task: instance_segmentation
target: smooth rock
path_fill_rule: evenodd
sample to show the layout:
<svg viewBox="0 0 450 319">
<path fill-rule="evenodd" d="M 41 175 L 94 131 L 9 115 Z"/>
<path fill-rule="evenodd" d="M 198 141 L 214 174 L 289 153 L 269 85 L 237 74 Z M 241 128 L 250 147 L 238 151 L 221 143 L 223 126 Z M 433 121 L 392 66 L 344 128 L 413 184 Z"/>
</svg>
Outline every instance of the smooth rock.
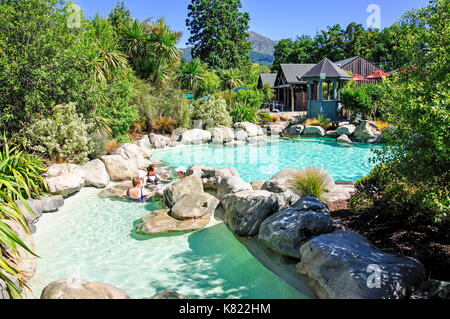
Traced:
<svg viewBox="0 0 450 319">
<path fill-rule="evenodd" d="M 247 138 L 247 142 L 250 144 L 252 144 L 265 145 L 267 141 L 267 137 L 265 136 L 254 136 L 256 137 L 251 137 Z"/>
<path fill-rule="evenodd" d="M 135 144 L 133 144 L 128 143 L 122 145 L 114 150 L 111 154 L 112 155 L 118 155 L 122 156 L 125 160 L 134 161 L 136 162 L 136 166 L 140 169 L 144 170 L 149 166 L 151 162 L 145 159 L 139 147 Z"/>
<path fill-rule="evenodd" d="M 300 259 L 300 246 L 313 237 L 322 234 L 331 232 L 335 230 L 332 221 L 330 217 L 320 212 L 309 211 L 305 211 L 295 207 L 291 207 L 280 211 L 269 217 L 261 224 L 258 239 L 264 246 L 281 255 L 288 256 Z"/>
<path fill-rule="evenodd" d="M 185 128 L 177 128 L 172 132 L 171 139 L 172 142 L 180 142 L 183 134 L 188 130 Z"/>
<path fill-rule="evenodd" d="M 356 129 L 354 134 L 357 139 L 361 141 L 365 142 L 369 140 L 374 139 L 376 140 L 382 133 L 379 127 L 372 121 L 362 120 L 359 124 Z"/>
<path fill-rule="evenodd" d="M 223 199 L 226 195 L 239 192 L 242 191 L 248 190 L 252 190 L 252 186 L 248 183 L 238 176 L 229 176 L 222 178 L 220 183 L 219 184 L 217 192 L 217 197 L 219 200 Z"/>
<path fill-rule="evenodd" d="M 212 140 L 211 139 L 212 137 L 211 132 L 199 129 L 192 129 L 194 130 L 189 130 L 183 133 L 181 139 L 181 143 L 186 144 L 184 145 L 194 144 L 198 144 L 207 143 Z"/>
<path fill-rule="evenodd" d="M 192 174 L 191 176 L 187 176 L 180 180 L 167 184 L 164 188 L 164 198 L 166 205 L 171 208 L 182 198 L 186 195 L 191 194 L 200 194 L 204 193 L 203 189 L 204 190 L 201 178 Z"/>
<path fill-rule="evenodd" d="M 248 138 L 249 137 L 247 132 L 245 130 L 241 129 L 237 129 L 235 132 L 235 137 L 236 141 L 242 142 L 246 142 Z"/>
<path fill-rule="evenodd" d="M 109 155 L 101 157 L 101 159 L 105 165 L 111 181 L 116 182 L 128 180 L 132 180 L 135 177 L 139 176 L 139 169 L 135 160 L 128 160 L 124 158 L 120 155 Z"/>
<path fill-rule="evenodd" d="M 263 184 L 264 186 L 265 181 L 260 180 L 256 180 L 256 181 L 251 182 L 252 189 L 255 190 L 262 190 Z"/>
<path fill-rule="evenodd" d="M 155 211 L 147 215 L 140 220 L 136 226 L 135 231 L 138 234 L 149 235 L 167 233 L 188 231 L 192 231 L 201 229 L 205 227 L 209 224 L 210 220 L 210 216 L 206 216 L 202 218 L 198 219 L 190 219 L 182 221 L 174 218 L 169 215 L 169 210 L 158 210 L 160 211 Z"/>
<path fill-rule="evenodd" d="M 217 144 L 221 144 L 228 143 L 234 141 L 235 136 L 234 132 L 231 128 L 223 126 L 219 126 L 217 127 L 216 127 L 211 130 L 212 136 L 212 143 Z"/>
<path fill-rule="evenodd" d="M 157 149 L 162 149 L 166 147 L 171 141 L 171 139 L 170 138 L 165 136 L 152 133 L 149 136 L 150 141 L 152 148 Z"/>
<path fill-rule="evenodd" d="M 213 168 L 201 165 L 193 165 L 186 171 L 186 176 L 194 175 L 200 177 L 202 181 L 203 185 L 205 189 L 217 190 L 220 183 L 222 179 L 226 177 L 235 176 L 239 177 L 239 174 L 235 168 Z"/>
<path fill-rule="evenodd" d="M 260 191 L 249 190 L 227 195 L 221 201 L 225 211 L 225 222 L 232 232 L 241 237 L 257 235 L 261 224 L 266 218 L 275 212 L 277 205 L 274 201 L 270 192 L 264 190 Z"/>
<path fill-rule="evenodd" d="M 26 219 L 28 224 L 31 225 L 36 223 L 42 215 L 43 213 L 54 212 L 64 205 L 64 198 L 60 195 L 56 196 L 50 196 L 42 197 L 38 200 L 32 199 L 27 201 L 27 202 L 32 210 L 32 212 L 29 211 L 20 200 L 17 200 L 16 203 Z"/>
<path fill-rule="evenodd" d="M 322 127 L 318 126 L 306 126 L 304 130 L 303 135 L 309 137 L 324 137 L 326 133 L 325 131 Z"/>
<path fill-rule="evenodd" d="M 340 136 L 345 135 L 349 136 L 353 135 L 356 129 L 357 128 L 353 125 L 346 125 L 339 127 L 336 131 L 336 133 Z"/>
<path fill-rule="evenodd" d="M 337 142 L 340 143 L 352 144 L 353 143 L 348 136 L 344 134 L 337 138 Z"/>
<path fill-rule="evenodd" d="M 327 131 L 326 133 L 326 137 L 331 138 L 337 138 L 338 136 L 337 132 L 333 130 L 331 131 Z"/>
<path fill-rule="evenodd" d="M 212 216 L 220 202 L 217 198 L 207 193 L 191 193 L 186 195 L 176 202 L 171 211 L 171 216 L 175 218 L 180 220 L 195 219 L 201 218 L 207 216 Z"/>
<path fill-rule="evenodd" d="M 320 212 L 328 216 L 330 215 L 330 213 L 328 205 L 314 196 L 310 195 L 302 198 L 294 204 L 293 205 L 294 208 L 297 208 L 301 210 L 308 211 Z"/>
<path fill-rule="evenodd" d="M 274 123 L 271 123 L 265 126 L 267 133 L 266 135 L 275 136 L 279 136 L 280 134 L 280 133 L 284 132 L 287 127 L 289 124 L 289 122 L 278 122 Z"/>
<path fill-rule="evenodd" d="M 247 144 L 246 141 L 242 140 L 240 141 L 234 141 L 227 143 L 223 144 L 227 147 L 233 147 L 242 146 Z"/>
<path fill-rule="evenodd" d="M 44 288 L 41 295 L 41 299 L 129 299 L 129 296 L 121 289 L 105 283 L 93 283 L 85 280 L 72 278 L 70 279 L 64 279 L 52 282 Z"/>
<path fill-rule="evenodd" d="M 50 193 L 54 195 L 60 195 L 64 197 L 67 197 L 79 191 L 84 186 L 85 180 L 85 175 L 83 171 L 80 166 L 72 164 L 56 164 L 49 167 L 47 172 L 43 175 L 48 185 Z"/>
<path fill-rule="evenodd" d="M 99 193 L 99 197 L 102 198 L 121 198 L 120 194 L 132 187 L 132 185 L 131 181 L 127 181 L 122 183 L 121 183 L 105 189 Z"/>
<path fill-rule="evenodd" d="M 446 300 L 450 299 L 450 282 L 446 282 L 437 280 L 428 280 L 423 282 L 420 286 L 415 289 L 412 294 L 410 299 L 439 299 Z"/>
<path fill-rule="evenodd" d="M 419 285 L 424 279 L 426 274 L 424 266 L 419 262 L 412 258 L 384 253 L 363 237 L 357 233 L 349 231 L 338 230 L 332 233 L 321 235 L 312 239 L 303 245 L 300 250 L 301 262 L 297 264 L 297 271 L 307 277 L 311 287 L 320 299 L 398 299 L 405 298 L 410 294 L 414 287 Z"/>
<path fill-rule="evenodd" d="M 89 162 L 82 166 L 82 168 L 85 174 L 85 186 L 93 186 L 97 188 L 103 188 L 107 187 L 110 181 L 110 178 L 105 165 L 103 161 L 99 159 L 94 160 Z"/>
<path fill-rule="evenodd" d="M 297 136 L 302 134 L 305 128 L 304 125 L 298 124 L 296 124 L 289 127 L 285 130 L 285 134 L 288 135 L 293 136 Z"/>
<path fill-rule="evenodd" d="M 150 136 L 146 135 L 139 140 L 134 143 L 139 147 L 139 149 L 140 151 L 144 157 L 144 158 L 148 159 L 151 158 L 152 154 L 153 154 L 152 149 L 152 148 L 149 137 Z"/>
<path fill-rule="evenodd" d="M 262 128 L 255 124 L 247 122 L 239 122 L 234 124 L 234 127 L 236 131 L 240 130 L 244 130 L 247 134 L 247 137 L 252 137 L 262 135 L 264 135 L 264 130 L 263 132 Z"/>
</svg>

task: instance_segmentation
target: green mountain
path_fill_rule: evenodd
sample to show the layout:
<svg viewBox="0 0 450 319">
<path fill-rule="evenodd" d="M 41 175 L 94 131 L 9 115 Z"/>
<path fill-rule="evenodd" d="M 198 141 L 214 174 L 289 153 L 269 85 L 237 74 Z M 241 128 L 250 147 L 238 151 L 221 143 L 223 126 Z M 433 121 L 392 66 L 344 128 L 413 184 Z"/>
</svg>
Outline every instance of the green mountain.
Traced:
<svg viewBox="0 0 450 319">
<path fill-rule="evenodd" d="M 250 40 L 252 47 L 252 51 L 250 51 L 250 54 L 252 62 L 267 65 L 271 65 L 274 61 L 273 53 L 275 45 L 279 42 L 274 41 L 255 32 L 249 32 Z M 182 52 L 182 58 L 188 61 L 192 60 L 191 48 L 183 48 L 179 50 Z"/>
</svg>

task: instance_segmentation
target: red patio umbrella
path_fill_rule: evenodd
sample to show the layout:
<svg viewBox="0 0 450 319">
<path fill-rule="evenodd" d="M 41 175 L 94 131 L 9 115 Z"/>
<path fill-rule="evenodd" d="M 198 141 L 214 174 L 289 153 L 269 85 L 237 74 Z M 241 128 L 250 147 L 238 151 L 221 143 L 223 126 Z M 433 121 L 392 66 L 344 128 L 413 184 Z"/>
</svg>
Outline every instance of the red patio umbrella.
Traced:
<svg viewBox="0 0 450 319">
<path fill-rule="evenodd" d="M 364 77 L 359 74 L 354 74 L 352 80 L 355 81 L 368 81 L 368 80 L 364 78 Z"/>
<path fill-rule="evenodd" d="M 384 77 L 390 77 L 391 75 L 381 70 L 378 70 L 374 72 L 373 73 L 366 77 L 366 79 L 380 79 Z"/>
</svg>

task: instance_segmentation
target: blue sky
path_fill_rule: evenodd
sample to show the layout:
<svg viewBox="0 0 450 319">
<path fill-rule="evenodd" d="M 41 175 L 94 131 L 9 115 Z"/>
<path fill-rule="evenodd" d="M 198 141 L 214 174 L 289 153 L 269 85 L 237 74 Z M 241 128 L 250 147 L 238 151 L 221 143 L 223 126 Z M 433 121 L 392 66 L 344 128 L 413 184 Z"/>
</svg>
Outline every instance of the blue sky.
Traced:
<svg viewBox="0 0 450 319">
<path fill-rule="evenodd" d="M 312 35 L 330 25 L 339 24 L 346 26 L 353 21 L 366 25 L 366 21 L 370 13 L 365 12 L 369 4 L 378 4 L 381 10 L 381 28 L 392 25 L 407 9 L 424 7 L 428 4 L 428 0 L 314 0 L 241 0 L 244 10 L 250 13 L 250 30 L 261 34 L 275 40 L 286 38 L 294 38 L 298 35 L 307 34 Z M 133 18 L 145 19 L 165 17 L 170 26 L 175 30 L 184 32 L 178 47 L 185 47 L 189 34 L 185 25 L 185 21 L 187 17 L 187 7 L 191 0 L 125 0 L 126 5 L 131 11 Z M 91 17 L 98 13 L 104 16 L 108 15 L 115 6 L 118 0 L 75 0 L 87 16 Z"/>
</svg>

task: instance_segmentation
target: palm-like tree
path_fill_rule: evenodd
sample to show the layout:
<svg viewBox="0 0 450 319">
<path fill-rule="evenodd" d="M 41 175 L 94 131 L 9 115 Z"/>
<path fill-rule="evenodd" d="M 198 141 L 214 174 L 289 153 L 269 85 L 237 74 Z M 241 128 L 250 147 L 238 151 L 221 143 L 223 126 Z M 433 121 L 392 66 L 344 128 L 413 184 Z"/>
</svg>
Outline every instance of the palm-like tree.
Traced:
<svg viewBox="0 0 450 319">
<path fill-rule="evenodd" d="M 134 63 L 145 47 L 145 42 L 148 38 L 148 34 L 145 30 L 141 23 L 137 19 L 134 21 L 126 25 L 122 26 L 121 33 L 121 44 L 124 51 L 129 57 L 131 62 Z"/>
<path fill-rule="evenodd" d="M 165 84 L 169 78 L 170 70 L 166 60 L 153 56 L 149 56 L 151 57 L 138 58 L 136 65 L 138 72 L 142 78 L 148 79 L 152 83 L 158 86 L 161 86 Z"/>
<path fill-rule="evenodd" d="M 195 59 L 187 63 L 182 64 L 178 71 L 177 78 L 180 84 L 183 89 L 194 93 L 200 84 L 204 82 L 204 79 L 202 75 L 202 65 L 200 59 Z"/>
<path fill-rule="evenodd" d="M 221 75 L 222 85 L 222 89 L 231 91 L 231 90 L 239 87 L 243 85 L 243 81 L 240 78 L 240 74 L 238 70 L 234 69 L 230 69 L 222 71 Z"/>
<path fill-rule="evenodd" d="M 178 42 L 182 35 L 180 32 L 172 31 L 166 23 L 164 19 L 160 19 L 154 24 L 150 24 L 146 26 L 151 30 L 150 43 L 152 50 L 157 57 L 165 59 L 171 64 L 178 64 L 181 60 L 181 54 L 180 50 L 176 46 L 177 42 Z"/>
</svg>

